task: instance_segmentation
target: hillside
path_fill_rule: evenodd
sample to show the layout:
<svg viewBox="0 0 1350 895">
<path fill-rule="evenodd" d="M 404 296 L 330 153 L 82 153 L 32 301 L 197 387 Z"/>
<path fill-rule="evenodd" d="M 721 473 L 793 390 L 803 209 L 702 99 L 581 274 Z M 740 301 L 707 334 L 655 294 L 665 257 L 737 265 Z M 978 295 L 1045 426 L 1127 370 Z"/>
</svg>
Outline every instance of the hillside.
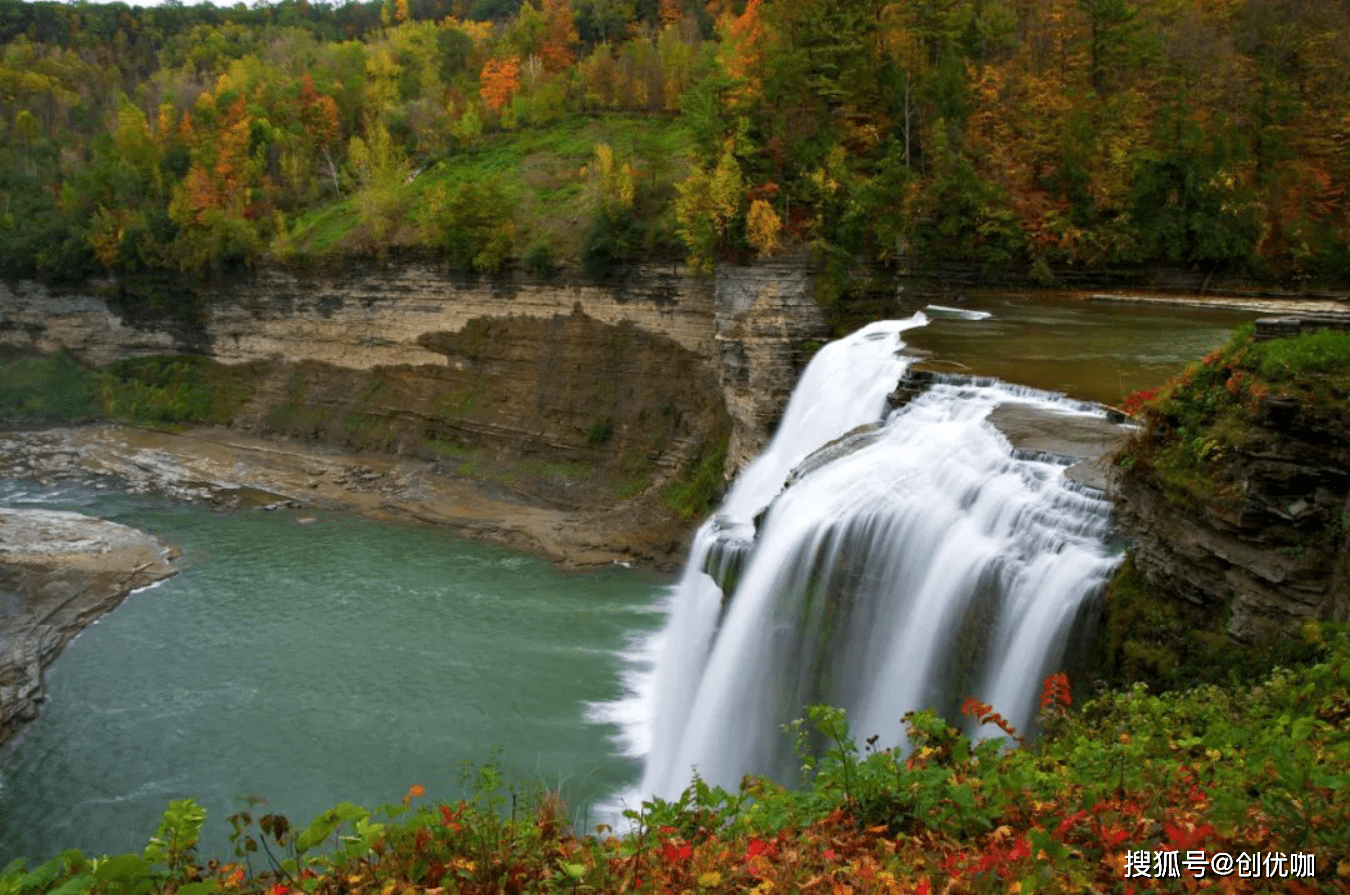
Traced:
<svg viewBox="0 0 1350 895">
<path fill-rule="evenodd" d="M 824 295 L 843 287 L 843 270 L 858 259 L 890 266 L 951 263 L 1016 270 L 1045 284 L 1082 269 L 1145 270 L 1161 265 L 1189 270 L 1198 282 L 1234 275 L 1298 286 L 1345 279 L 1350 228 L 1345 191 L 1350 179 L 1350 58 L 1341 37 L 1350 27 L 1342 5 L 1141 0 L 895 2 L 680 0 L 602 3 L 597 0 L 392 0 L 335 7 L 292 0 L 250 9 L 3 2 L 0 15 L 0 275 L 73 280 L 104 272 L 226 273 L 266 258 L 325 258 L 427 246 L 458 270 L 577 267 L 596 277 L 634 258 L 684 257 L 697 269 L 808 245 L 827 273 Z"/>
</svg>

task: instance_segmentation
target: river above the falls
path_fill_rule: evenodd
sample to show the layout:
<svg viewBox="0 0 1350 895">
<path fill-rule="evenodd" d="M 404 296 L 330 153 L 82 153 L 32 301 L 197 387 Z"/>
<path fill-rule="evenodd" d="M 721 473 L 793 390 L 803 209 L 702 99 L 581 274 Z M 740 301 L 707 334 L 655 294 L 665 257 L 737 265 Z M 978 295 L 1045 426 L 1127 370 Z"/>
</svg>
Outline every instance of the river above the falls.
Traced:
<svg viewBox="0 0 1350 895">
<path fill-rule="evenodd" d="M 931 320 L 927 326 L 910 331 L 905 339 L 910 348 L 932 355 L 931 369 L 988 376 L 1049 391 L 1062 392 L 1079 399 L 1116 406 L 1133 391 L 1156 387 L 1227 340 L 1232 329 L 1263 315 L 1253 311 L 1086 299 L 1052 293 L 1012 293 L 1002 292 L 913 304 L 912 310 L 924 310 Z"/>
<path fill-rule="evenodd" d="M 633 787 L 642 771 L 632 727 L 631 650 L 661 627 L 669 581 L 634 569 L 566 574 L 540 559 L 436 530 L 308 510 L 226 512 L 84 485 L 44 486 L 0 478 L 0 504 L 69 509 L 140 528 L 182 548 L 181 576 L 131 598 L 72 643 L 48 672 L 49 699 L 38 719 L 0 752 L 0 865 L 20 854 L 38 861 L 68 847 L 106 854 L 143 849 L 169 800 L 192 796 L 209 810 L 202 856 L 229 856 L 227 816 L 237 811 L 278 812 L 301 824 L 341 800 L 371 806 L 398 801 L 413 783 L 424 785 L 428 799 L 459 799 L 466 771 L 489 761 L 498 746 L 503 778 L 560 788 L 577 822 L 596 820 L 596 806 Z M 1257 313 L 1099 303 L 1053 297 L 1005 295 L 948 302 L 958 313 L 930 310 L 928 326 L 907 331 L 904 341 L 942 361 L 933 368 L 984 374 L 1113 404 L 1135 389 L 1155 386 L 1225 340 L 1229 330 Z"/>
<path fill-rule="evenodd" d="M 0 753 L 0 866 L 19 854 L 39 861 L 69 846 L 107 854 L 144 848 L 169 800 L 196 797 L 209 811 L 202 856 L 229 856 L 227 816 L 241 810 L 282 813 L 298 824 L 344 799 L 371 807 L 399 801 L 413 783 L 425 786 L 428 799 L 460 798 L 466 761 L 474 773 L 497 749 L 504 780 L 559 788 L 580 824 L 589 806 L 637 778 L 639 763 L 619 754 L 611 726 L 586 722 L 588 704 L 620 697 L 622 653 L 631 638 L 658 625 L 661 578 L 618 567 L 594 573 L 564 573 L 542 559 L 435 530 L 309 510 L 227 512 L 80 486 L 39 488 L 30 482 L 0 480 L 0 504 L 74 510 L 140 528 L 182 548 L 181 575 L 133 596 L 73 641 L 48 672 L 49 699 L 41 715 Z"/>
</svg>

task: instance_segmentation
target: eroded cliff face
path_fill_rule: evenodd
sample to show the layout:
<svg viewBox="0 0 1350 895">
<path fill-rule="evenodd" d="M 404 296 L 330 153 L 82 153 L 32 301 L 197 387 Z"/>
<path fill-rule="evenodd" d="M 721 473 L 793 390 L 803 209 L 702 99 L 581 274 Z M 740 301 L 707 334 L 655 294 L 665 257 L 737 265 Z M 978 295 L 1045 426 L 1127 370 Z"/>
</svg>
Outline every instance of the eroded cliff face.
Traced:
<svg viewBox="0 0 1350 895">
<path fill-rule="evenodd" d="M 1341 403 L 1312 406 L 1298 400 L 1268 396 L 1253 416 L 1240 446 L 1225 460 L 1236 499 L 1180 502 L 1148 469 L 1129 468 L 1116 475 L 1116 504 L 1121 531 L 1134 545 L 1134 566 L 1157 592 L 1175 603 L 1198 631 L 1220 630 L 1234 641 L 1247 644 L 1298 636 L 1302 624 L 1310 620 L 1345 621 L 1350 615 L 1350 423 Z"/>
<path fill-rule="evenodd" d="M 799 262 L 787 260 L 750 266 L 721 265 L 717 270 L 715 334 L 718 361 L 727 409 L 734 423 L 727 454 L 728 473 L 741 468 L 756 456 L 771 437 L 803 368 L 809 360 L 811 341 L 826 338 L 829 329 L 815 299 L 809 268 Z"/>
<path fill-rule="evenodd" d="M 583 466 L 626 492 L 640 490 L 711 454 L 729 437 L 726 473 L 730 476 L 766 442 L 804 362 L 803 340 L 824 337 L 828 326 L 815 306 L 809 275 L 801 262 L 724 269 L 713 279 L 690 278 L 678 264 L 638 265 L 614 282 L 468 277 L 425 261 L 405 261 L 385 266 L 354 263 L 328 270 L 261 269 L 237 281 L 187 289 L 172 284 L 156 286 L 154 296 L 126 298 L 126 284 L 107 283 L 62 290 L 32 283 L 0 284 L 0 347 L 45 353 L 65 349 L 84 362 L 99 366 L 129 357 L 191 352 L 255 370 L 255 388 L 231 424 L 254 431 L 310 438 L 343 447 L 386 450 L 455 462 L 490 463 L 506 457 Z M 594 499 L 593 490 L 566 486 L 577 476 L 543 475 L 522 484 L 535 496 L 564 501 Z"/>
</svg>

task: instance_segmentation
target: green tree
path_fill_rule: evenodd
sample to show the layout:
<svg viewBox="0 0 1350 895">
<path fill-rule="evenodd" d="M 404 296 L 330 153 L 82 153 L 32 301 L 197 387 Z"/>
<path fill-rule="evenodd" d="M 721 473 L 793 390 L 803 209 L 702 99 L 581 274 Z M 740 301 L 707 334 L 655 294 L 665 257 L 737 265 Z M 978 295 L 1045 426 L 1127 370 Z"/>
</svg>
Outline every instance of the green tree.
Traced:
<svg viewBox="0 0 1350 895">
<path fill-rule="evenodd" d="M 405 205 L 404 188 L 410 170 L 408 162 L 400 148 L 395 144 L 383 122 L 373 118 L 367 123 L 365 140 L 359 136 L 353 137 L 348 148 L 348 158 L 359 185 L 355 197 L 361 220 L 376 248 L 386 247 L 400 218 L 400 212 Z"/>
</svg>

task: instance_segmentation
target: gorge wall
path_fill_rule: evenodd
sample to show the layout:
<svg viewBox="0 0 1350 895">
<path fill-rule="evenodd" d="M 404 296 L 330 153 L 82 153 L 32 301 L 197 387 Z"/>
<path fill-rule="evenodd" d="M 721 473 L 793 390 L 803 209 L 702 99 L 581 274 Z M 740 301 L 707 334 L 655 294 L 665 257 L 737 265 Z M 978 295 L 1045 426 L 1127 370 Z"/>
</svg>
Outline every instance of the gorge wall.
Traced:
<svg viewBox="0 0 1350 895">
<path fill-rule="evenodd" d="M 610 282 L 464 276 L 425 259 L 392 264 L 352 263 L 320 270 L 267 266 L 235 280 L 187 289 L 108 282 L 67 289 L 30 282 L 0 284 L 0 348 L 47 353 L 64 349 L 83 362 L 99 366 L 131 357 L 186 353 L 253 370 L 251 393 L 230 422 L 242 428 L 315 439 L 341 446 L 458 459 L 475 450 L 486 463 L 507 455 L 547 464 L 578 463 L 632 483 L 630 491 L 707 458 L 727 442 L 725 473 L 732 474 L 764 445 L 804 361 L 802 343 L 826 336 L 826 322 L 814 303 L 809 276 L 800 260 L 721 269 L 713 279 L 688 277 L 679 264 L 638 264 Z"/>
<path fill-rule="evenodd" d="M 1292 399 L 1272 396 L 1264 399 L 1251 419 L 1242 445 L 1227 461 L 1239 500 L 1200 502 L 1181 507 L 1149 471 L 1128 470 L 1117 476 L 1115 501 L 1121 528 L 1134 546 L 1134 564 L 1149 584 L 1169 598 L 1198 630 L 1219 631 L 1235 642 L 1251 644 L 1296 635 L 1304 621 L 1346 621 L 1350 614 L 1350 424 L 1340 404 L 1317 407 Z"/>
<path fill-rule="evenodd" d="M 1144 425 L 1116 457 L 1113 490 L 1120 530 L 1133 550 L 1107 595 L 1100 637 L 1103 671 L 1119 680 L 1143 679 L 1165 686 L 1182 686 L 1303 660 L 1322 638 L 1319 622 L 1346 622 L 1350 614 L 1350 368 L 1349 316 L 1335 319 L 1257 320 L 1253 337 L 1236 339 L 1205 357 L 1143 408 Z"/>
</svg>

